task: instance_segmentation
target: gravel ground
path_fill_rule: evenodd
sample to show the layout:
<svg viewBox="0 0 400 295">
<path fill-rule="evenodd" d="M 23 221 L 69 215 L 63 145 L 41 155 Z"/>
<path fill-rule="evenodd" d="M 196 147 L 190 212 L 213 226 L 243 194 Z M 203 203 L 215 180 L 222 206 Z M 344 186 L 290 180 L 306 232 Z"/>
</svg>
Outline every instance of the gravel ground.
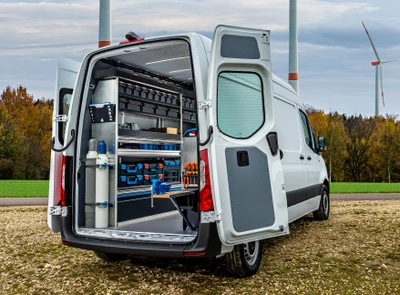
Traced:
<svg viewBox="0 0 400 295">
<path fill-rule="evenodd" d="M 265 243 L 262 264 L 257 275 L 244 279 L 236 279 L 228 277 L 220 260 L 206 262 L 175 260 L 143 260 L 137 258 L 112 264 L 101 261 L 92 252 L 68 247 L 61 245 L 59 234 L 54 234 L 46 226 L 46 207 L 0 207 L 0 294 L 184 294 L 273 294 L 292 295 L 341 294 L 345 295 L 366 294 L 400 294 L 400 201 L 332 201 L 332 216 L 328 221 L 318 222 L 305 218 L 291 225 L 291 232 L 289 236 L 269 240 Z"/>
</svg>

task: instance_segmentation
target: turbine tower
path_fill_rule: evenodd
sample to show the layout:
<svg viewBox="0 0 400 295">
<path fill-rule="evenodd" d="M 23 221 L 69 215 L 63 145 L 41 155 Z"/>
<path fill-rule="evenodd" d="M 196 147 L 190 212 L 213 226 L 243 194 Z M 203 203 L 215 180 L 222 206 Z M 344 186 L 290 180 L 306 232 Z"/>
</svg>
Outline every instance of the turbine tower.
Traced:
<svg viewBox="0 0 400 295">
<path fill-rule="evenodd" d="M 394 61 L 381 61 L 381 60 L 376 49 L 371 37 L 364 23 L 363 21 L 362 24 L 368 37 L 375 55 L 377 59 L 377 61 L 371 62 L 372 66 L 375 66 L 375 116 L 379 116 L 379 87 L 381 91 L 382 101 L 383 106 L 385 106 L 384 97 L 383 85 L 382 70 L 382 64 L 389 63 Z"/>
<path fill-rule="evenodd" d="M 111 45 L 111 3 L 110 5 L 111 0 L 100 0 L 99 5 L 99 35 L 98 48 L 106 46 Z"/>
<path fill-rule="evenodd" d="M 298 96 L 299 94 L 298 70 L 298 36 L 297 13 L 297 0 L 290 0 L 289 25 L 289 72 L 288 77 L 289 83 L 293 88 Z"/>
</svg>

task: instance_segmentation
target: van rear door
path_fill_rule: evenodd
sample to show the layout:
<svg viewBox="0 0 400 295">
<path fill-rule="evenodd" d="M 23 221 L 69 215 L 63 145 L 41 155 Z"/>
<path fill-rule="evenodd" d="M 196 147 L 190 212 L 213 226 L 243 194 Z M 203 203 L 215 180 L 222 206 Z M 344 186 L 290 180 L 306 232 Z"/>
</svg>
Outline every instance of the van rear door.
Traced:
<svg viewBox="0 0 400 295">
<path fill-rule="evenodd" d="M 208 89 L 208 107 L 209 121 L 213 129 L 213 136 L 209 148 L 211 183 L 218 229 L 221 240 L 225 245 L 230 245 L 282 235 L 289 233 L 287 205 L 281 161 L 276 136 L 273 96 L 269 31 L 225 26 L 219 26 L 215 29 L 212 45 Z"/>
<path fill-rule="evenodd" d="M 63 151 L 53 151 L 62 149 L 65 143 L 64 141 L 66 125 L 68 120 L 68 114 L 69 108 L 72 103 L 72 95 L 75 82 L 80 65 L 78 62 L 67 59 L 60 59 L 58 63 L 56 79 L 56 85 L 53 108 L 52 139 L 52 145 L 50 169 L 49 191 L 48 206 L 48 226 L 55 232 L 59 232 L 59 224 L 56 216 L 61 214 L 61 198 L 63 159 Z"/>
</svg>

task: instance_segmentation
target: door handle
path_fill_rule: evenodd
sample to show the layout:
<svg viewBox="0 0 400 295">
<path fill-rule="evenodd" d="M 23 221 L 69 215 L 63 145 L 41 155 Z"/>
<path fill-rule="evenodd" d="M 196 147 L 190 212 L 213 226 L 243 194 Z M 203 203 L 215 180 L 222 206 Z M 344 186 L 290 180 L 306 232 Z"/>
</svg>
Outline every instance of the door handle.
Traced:
<svg viewBox="0 0 400 295">
<path fill-rule="evenodd" d="M 249 166 L 249 160 L 248 151 L 238 151 L 237 154 L 237 162 L 239 167 L 248 166 Z"/>
<path fill-rule="evenodd" d="M 308 155 L 307 160 L 311 160 L 312 159 L 310 155 L 309 157 Z"/>
<path fill-rule="evenodd" d="M 306 158 L 302 155 L 300 155 L 300 160 L 304 160 Z"/>
</svg>

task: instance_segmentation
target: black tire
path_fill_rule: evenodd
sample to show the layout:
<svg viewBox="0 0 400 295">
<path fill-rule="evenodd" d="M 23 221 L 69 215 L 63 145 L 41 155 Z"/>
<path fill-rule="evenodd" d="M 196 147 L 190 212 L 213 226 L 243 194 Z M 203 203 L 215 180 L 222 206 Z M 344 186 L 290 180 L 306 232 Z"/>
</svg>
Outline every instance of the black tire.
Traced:
<svg viewBox="0 0 400 295">
<path fill-rule="evenodd" d="M 254 275 L 257 271 L 260 265 L 262 257 L 262 241 L 254 241 L 256 242 L 251 242 L 234 246 L 234 248 L 232 252 L 225 254 L 225 264 L 228 271 L 232 276 L 237 277 L 246 277 Z"/>
<path fill-rule="evenodd" d="M 316 211 L 313 212 L 314 219 L 319 220 L 326 220 L 329 218 L 330 214 L 330 203 L 329 192 L 326 186 L 324 185 L 323 184 L 321 195 L 321 199 L 319 207 Z"/>
<path fill-rule="evenodd" d="M 117 262 L 119 261 L 128 259 L 128 256 L 123 254 L 109 253 L 94 251 L 95 255 L 99 258 L 107 262 Z"/>
</svg>

